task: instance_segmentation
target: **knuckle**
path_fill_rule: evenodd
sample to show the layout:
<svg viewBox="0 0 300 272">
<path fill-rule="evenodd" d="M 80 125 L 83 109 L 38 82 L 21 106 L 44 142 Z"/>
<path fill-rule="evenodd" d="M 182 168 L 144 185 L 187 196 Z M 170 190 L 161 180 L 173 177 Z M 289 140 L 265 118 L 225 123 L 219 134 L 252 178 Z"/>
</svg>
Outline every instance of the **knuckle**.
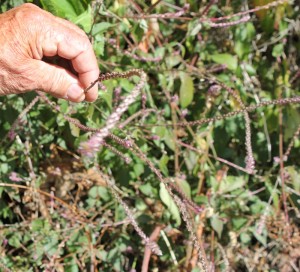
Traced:
<svg viewBox="0 0 300 272">
<path fill-rule="evenodd" d="M 87 37 L 83 40 L 83 47 L 84 51 L 91 50 L 92 49 L 92 45 Z"/>
<path fill-rule="evenodd" d="M 39 9 L 37 6 L 31 3 L 25 3 L 20 6 L 21 7 L 26 8 L 30 8 L 30 9 L 34 8 Z"/>
<path fill-rule="evenodd" d="M 38 7 L 30 3 L 26 3 L 19 7 L 15 12 L 15 19 L 19 22 L 23 24 L 25 23 L 23 22 L 34 22 L 38 21 L 41 22 L 44 16 L 44 15 L 41 9 Z"/>
</svg>

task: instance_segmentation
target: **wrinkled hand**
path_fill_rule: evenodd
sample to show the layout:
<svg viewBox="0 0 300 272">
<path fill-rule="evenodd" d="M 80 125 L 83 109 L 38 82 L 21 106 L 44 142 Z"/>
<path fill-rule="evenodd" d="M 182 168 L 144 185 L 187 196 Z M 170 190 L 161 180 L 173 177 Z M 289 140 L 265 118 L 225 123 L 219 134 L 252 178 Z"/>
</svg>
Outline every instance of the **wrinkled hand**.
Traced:
<svg viewBox="0 0 300 272">
<path fill-rule="evenodd" d="M 33 90 L 41 90 L 54 96 L 59 98 L 63 98 L 75 102 L 79 102 L 84 100 L 92 102 L 97 99 L 97 86 L 93 86 L 85 96 L 84 91 L 99 75 L 99 70 L 94 52 L 92 46 L 84 32 L 76 26 L 65 20 L 56 17 L 32 4 L 25 4 L 0 15 L 0 95 L 23 93 Z M 67 69 L 60 66 L 44 61 L 46 57 L 49 58 L 57 56 L 62 60 L 68 60 L 73 69 Z"/>
</svg>

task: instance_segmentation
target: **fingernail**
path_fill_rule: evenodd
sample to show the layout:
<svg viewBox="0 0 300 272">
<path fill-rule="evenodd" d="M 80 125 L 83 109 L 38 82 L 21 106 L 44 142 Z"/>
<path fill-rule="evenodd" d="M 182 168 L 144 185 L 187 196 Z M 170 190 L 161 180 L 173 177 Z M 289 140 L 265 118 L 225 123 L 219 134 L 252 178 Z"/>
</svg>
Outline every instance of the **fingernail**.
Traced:
<svg viewBox="0 0 300 272">
<path fill-rule="evenodd" d="M 76 84 L 72 84 L 69 88 L 67 92 L 67 99 L 75 101 L 82 100 L 84 99 L 82 99 L 83 97 L 84 91 L 80 86 Z"/>
</svg>

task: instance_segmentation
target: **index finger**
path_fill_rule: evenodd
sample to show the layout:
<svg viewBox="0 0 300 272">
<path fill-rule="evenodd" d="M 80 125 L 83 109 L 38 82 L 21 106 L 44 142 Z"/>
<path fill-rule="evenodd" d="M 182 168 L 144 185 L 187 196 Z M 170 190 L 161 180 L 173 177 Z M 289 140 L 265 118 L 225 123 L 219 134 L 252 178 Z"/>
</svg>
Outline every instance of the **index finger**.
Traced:
<svg viewBox="0 0 300 272">
<path fill-rule="evenodd" d="M 82 52 L 74 58 L 71 60 L 73 67 L 78 74 L 79 80 L 82 85 L 85 89 L 89 87 L 93 81 L 94 82 L 99 76 L 99 68 L 98 66 L 96 57 L 93 50 L 92 46 L 91 45 L 88 49 Z M 91 88 L 86 94 L 86 100 L 91 102 L 96 100 L 98 93 L 98 86 L 97 84 Z"/>
<path fill-rule="evenodd" d="M 88 88 L 92 82 L 93 82 L 99 77 L 99 69 L 96 57 L 94 53 L 93 48 L 86 34 L 77 26 L 65 20 L 56 17 L 50 14 L 50 21 L 45 28 L 41 35 L 42 37 L 42 50 L 44 56 L 53 56 L 57 55 L 71 61 L 74 69 L 78 74 L 79 81 L 83 89 Z M 92 102 L 96 100 L 98 95 L 98 87 L 97 84 L 86 93 L 85 100 Z"/>
<path fill-rule="evenodd" d="M 71 29 L 77 33 L 77 35 L 81 36 L 85 39 L 87 44 L 88 44 L 87 49 L 75 56 L 71 60 L 73 67 L 78 74 L 79 80 L 82 84 L 85 89 L 89 87 L 91 83 L 97 79 L 99 75 L 99 69 L 96 57 L 93 50 L 92 46 L 83 30 L 78 27 L 70 22 L 66 20 L 56 17 L 55 19 L 62 25 L 67 28 Z M 96 100 L 98 87 L 97 85 L 90 89 L 86 95 L 86 101 L 92 101 Z"/>
</svg>

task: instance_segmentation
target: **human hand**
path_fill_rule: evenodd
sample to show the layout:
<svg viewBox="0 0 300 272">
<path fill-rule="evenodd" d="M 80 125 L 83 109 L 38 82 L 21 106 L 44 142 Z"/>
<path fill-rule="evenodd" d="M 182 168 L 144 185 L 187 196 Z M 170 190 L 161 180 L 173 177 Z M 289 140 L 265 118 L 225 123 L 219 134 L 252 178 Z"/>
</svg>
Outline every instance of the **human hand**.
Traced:
<svg viewBox="0 0 300 272">
<path fill-rule="evenodd" d="M 94 52 L 92 46 L 85 33 L 76 26 L 65 20 L 58 18 L 47 12 L 32 4 L 24 4 L 0 15 L 0 95 L 14 94 L 27 92 L 33 90 L 41 90 L 54 96 L 59 98 L 63 98 L 75 102 L 79 102 L 84 100 L 92 102 L 96 100 L 97 96 L 97 85 L 90 89 L 86 95 L 83 90 L 88 87 L 90 83 L 96 80 L 99 75 L 99 70 Z M 74 73 L 63 67 L 45 62 L 43 58 L 56 56 L 70 62 L 76 73 Z"/>
</svg>

